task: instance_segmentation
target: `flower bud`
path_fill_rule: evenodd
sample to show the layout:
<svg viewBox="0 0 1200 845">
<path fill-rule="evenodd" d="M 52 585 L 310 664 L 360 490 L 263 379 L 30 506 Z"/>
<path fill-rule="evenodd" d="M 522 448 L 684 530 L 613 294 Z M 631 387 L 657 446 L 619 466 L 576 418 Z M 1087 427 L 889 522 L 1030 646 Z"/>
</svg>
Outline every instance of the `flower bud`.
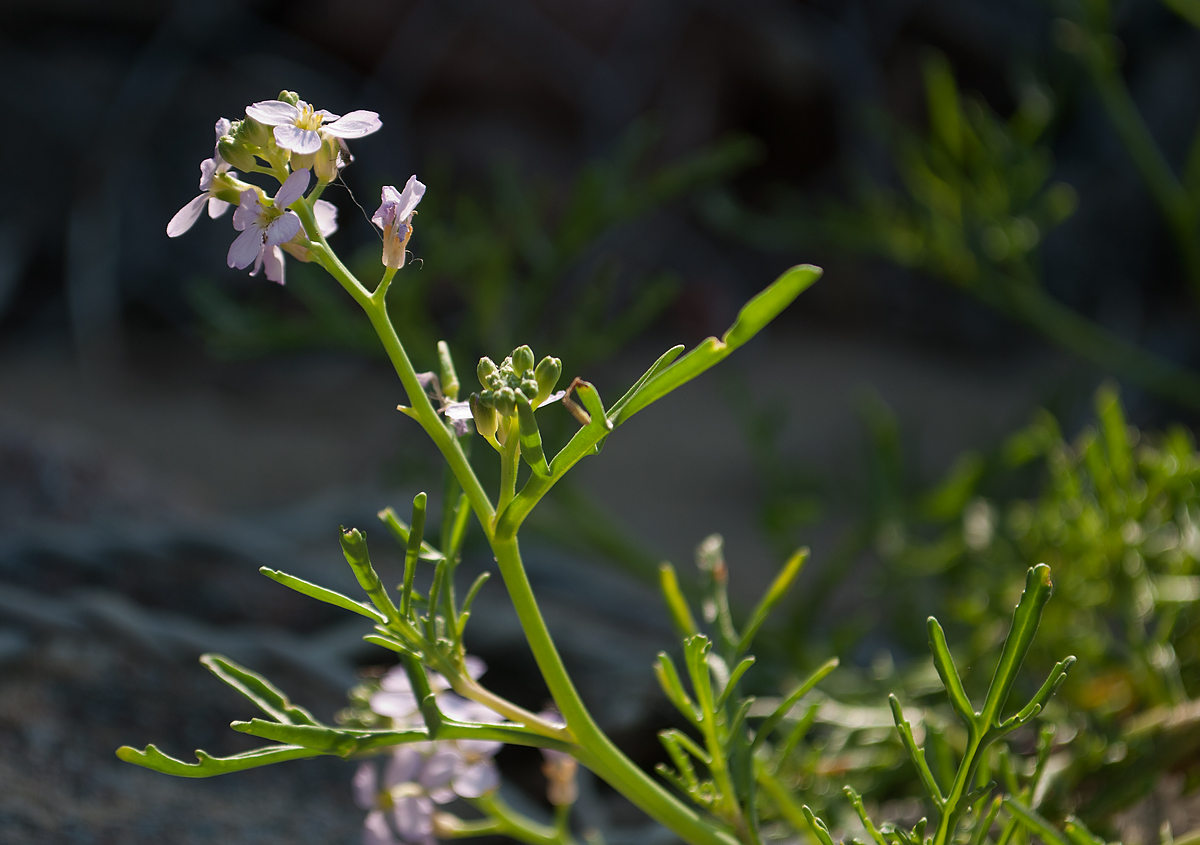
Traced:
<svg viewBox="0 0 1200 845">
<path fill-rule="evenodd" d="M 253 153 L 232 135 L 226 135 L 219 140 L 217 146 L 218 152 L 222 159 L 237 170 L 250 171 L 256 166 L 257 162 Z"/>
<path fill-rule="evenodd" d="M 292 170 L 311 169 L 316 159 L 316 154 L 301 154 L 292 152 L 290 160 L 290 165 Z"/>
<path fill-rule="evenodd" d="M 494 405 L 497 411 L 504 416 L 511 416 L 515 414 L 517 403 L 515 391 L 511 388 L 507 387 L 503 387 L 495 393 Z"/>
<path fill-rule="evenodd" d="M 487 406 L 481 400 L 479 394 L 473 394 L 468 398 L 477 431 L 480 435 L 490 440 L 495 438 L 499 420 L 495 409 Z"/>
<path fill-rule="evenodd" d="M 488 357 L 484 356 L 479 361 L 477 368 L 477 378 L 482 386 L 495 389 L 495 379 L 497 372 L 497 368 L 494 362 Z"/>
<path fill-rule="evenodd" d="M 534 364 L 534 355 L 531 349 L 528 345 L 522 345 L 514 350 L 512 354 L 512 366 L 517 375 L 523 377 L 525 373 L 533 370 Z"/>
<path fill-rule="evenodd" d="M 273 136 L 269 128 L 250 117 L 246 117 L 242 120 L 234 123 L 231 129 L 231 134 L 237 143 L 241 144 L 251 149 L 265 147 L 273 140 Z"/>
<path fill-rule="evenodd" d="M 440 375 L 440 382 L 443 394 L 448 400 L 457 401 L 460 385 L 448 345 L 445 341 L 439 341 L 437 345 Z"/>
<path fill-rule="evenodd" d="M 479 401 L 487 407 L 494 409 L 495 405 L 495 392 L 492 390 L 484 390 L 479 395 Z"/>
<path fill-rule="evenodd" d="M 538 393 L 538 384 L 535 379 L 528 378 L 521 381 L 520 388 L 521 393 L 531 402 L 535 399 Z"/>
<path fill-rule="evenodd" d="M 293 106 L 297 106 L 300 99 L 299 95 L 295 92 L 284 89 L 278 95 L 277 99 Z"/>
<path fill-rule="evenodd" d="M 548 356 L 539 362 L 535 371 L 535 377 L 538 387 L 536 396 L 535 405 L 542 403 L 550 396 L 558 382 L 562 372 L 562 364 L 560 359 Z"/>
<path fill-rule="evenodd" d="M 343 142 L 339 138 L 325 137 L 320 150 L 313 155 L 313 161 L 311 165 L 315 174 L 320 182 L 330 182 L 336 179 L 340 169 L 346 165 L 340 160 Z"/>
</svg>

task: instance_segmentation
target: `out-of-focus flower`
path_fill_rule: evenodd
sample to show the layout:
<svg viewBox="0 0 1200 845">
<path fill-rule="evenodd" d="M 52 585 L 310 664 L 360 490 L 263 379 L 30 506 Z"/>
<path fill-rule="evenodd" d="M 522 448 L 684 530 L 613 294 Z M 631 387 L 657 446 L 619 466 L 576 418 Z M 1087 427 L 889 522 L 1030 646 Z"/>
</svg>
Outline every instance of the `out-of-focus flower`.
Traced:
<svg viewBox="0 0 1200 845">
<path fill-rule="evenodd" d="M 402 666 L 396 666 L 387 672 L 382 679 L 379 691 L 370 698 L 370 708 L 377 714 L 391 718 L 398 727 L 416 727 L 424 724 L 419 711 L 419 705 L 407 674 Z M 450 685 L 446 678 L 439 673 L 431 671 L 427 671 L 431 690 L 438 695 L 439 707 L 450 696 L 461 701 L 460 697 L 449 692 Z M 486 670 L 486 664 L 479 658 L 468 655 L 465 659 L 465 665 L 468 675 L 477 680 Z"/>
<path fill-rule="evenodd" d="M 380 129 L 382 124 L 377 113 L 358 109 L 342 117 L 326 110 L 316 110 L 309 104 L 301 100 L 294 105 L 279 99 L 259 102 L 247 107 L 245 114 L 262 124 L 274 127 L 273 136 L 277 145 L 294 153 L 304 155 L 317 153 L 321 149 L 323 140 L 327 136 L 344 139 L 363 137 Z"/>
<path fill-rule="evenodd" d="M 389 268 L 398 269 L 405 264 L 406 246 L 412 233 L 412 217 L 426 190 L 426 186 L 414 176 L 410 177 L 403 191 L 399 191 L 393 186 L 383 186 L 381 193 L 381 205 L 370 219 L 383 230 L 384 236 L 382 263 Z"/>
<path fill-rule="evenodd" d="M 250 275 L 256 275 L 265 264 L 267 278 L 280 284 L 284 283 L 283 255 L 279 245 L 292 240 L 302 229 L 300 217 L 286 208 L 302 197 L 311 177 L 308 170 L 300 170 L 292 173 L 279 189 L 270 205 L 265 205 L 253 189 L 242 192 L 240 204 L 233 217 L 234 228 L 242 232 L 231 245 L 227 258 L 228 266 L 243 269 L 253 264 L 254 268 Z"/>
<path fill-rule="evenodd" d="M 168 237 L 178 237 L 190 229 L 194 224 L 206 204 L 210 218 L 215 219 L 224 214 L 230 204 L 216 197 L 215 190 L 232 187 L 227 178 L 236 178 L 237 174 L 229 169 L 231 165 L 222 158 L 219 149 L 219 144 L 222 137 L 230 132 L 231 123 L 227 118 L 221 118 L 216 123 L 215 128 L 217 143 L 212 157 L 201 162 L 199 186 L 202 193 L 177 212 L 168 223 L 167 231 Z"/>
</svg>

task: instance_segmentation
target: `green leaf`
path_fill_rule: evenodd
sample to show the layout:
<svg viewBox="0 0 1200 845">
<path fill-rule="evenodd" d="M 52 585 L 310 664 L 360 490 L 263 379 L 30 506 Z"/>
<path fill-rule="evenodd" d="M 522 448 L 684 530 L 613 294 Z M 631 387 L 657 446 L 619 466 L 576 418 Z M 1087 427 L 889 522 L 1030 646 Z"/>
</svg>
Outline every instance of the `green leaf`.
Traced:
<svg viewBox="0 0 1200 845">
<path fill-rule="evenodd" d="M 401 546 L 407 548 L 410 534 L 410 527 L 399 518 L 391 506 L 378 512 L 377 516 L 389 530 Z M 435 562 L 445 557 L 442 553 L 426 541 L 421 542 L 419 559 Z"/>
<path fill-rule="evenodd" d="M 1038 714 L 1064 681 L 1067 673 L 1076 660 L 1075 656 L 1070 656 L 1056 664 L 1042 686 L 1027 705 L 1001 725 L 999 730 L 1006 731 L 1018 728 L 1027 723 Z"/>
<path fill-rule="evenodd" d="M 400 615 L 406 620 L 410 618 L 413 587 L 417 565 L 423 540 L 426 517 L 427 495 L 420 491 L 414 498 L 412 508 L 412 521 L 407 540 L 404 562 L 404 574 L 401 593 Z M 429 611 L 431 618 L 436 611 L 431 596 Z M 446 559 L 442 558 L 438 563 L 439 565 Z M 371 566 L 368 559 L 367 566 Z M 390 603 L 390 597 L 386 600 Z"/>
<path fill-rule="evenodd" d="M 654 668 L 655 674 L 666 696 L 682 714 L 694 724 L 699 722 L 701 715 L 696 705 L 687 694 L 683 687 L 679 674 L 671 657 L 665 652 L 660 652 Z"/>
<path fill-rule="evenodd" d="M 223 656 L 215 654 L 203 654 L 199 661 L 221 680 L 247 698 L 265 713 L 280 722 L 288 724 L 315 725 L 320 724 L 305 708 L 292 704 L 286 695 L 262 676 L 243 667 Z"/>
<path fill-rule="evenodd" d="M 280 571 L 263 566 L 259 568 L 260 573 L 273 580 L 296 591 L 318 600 L 362 615 L 377 623 L 386 622 L 385 618 L 372 606 L 352 599 L 344 595 Z"/>
<path fill-rule="evenodd" d="M 809 549 L 803 546 L 792 555 L 778 574 L 752 613 L 738 643 L 736 654 L 741 655 L 748 650 L 759 630 L 774 608 L 784 597 L 796 579 L 809 555 Z"/>
<path fill-rule="evenodd" d="M 162 773 L 181 777 L 202 778 L 235 772 L 300 758 L 318 756 L 324 753 L 318 750 L 289 745 L 268 746 L 222 758 L 214 757 L 199 749 L 195 753 L 199 763 L 188 763 L 163 754 L 155 745 L 151 744 L 141 751 L 129 746 L 122 746 L 115 754 L 123 761 Z"/>
<path fill-rule="evenodd" d="M 1035 811 L 1026 807 L 1020 802 L 1010 796 L 1003 798 L 1003 805 L 1012 815 L 1014 819 L 1031 833 L 1041 837 L 1045 845 L 1072 845 L 1048 821 Z"/>
<path fill-rule="evenodd" d="M 820 841 L 821 845 L 834 845 L 832 837 L 828 828 L 822 820 L 817 817 L 806 803 L 802 807 L 802 811 L 807 822 Z"/>
<path fill-rule="evenodd" d="M 400 623 L 401 617 L 371 563 L 364 533 L 355 528 L 347 529 L 340 527 L 339 538 L 345 559 L 350 566 L 361 586 L 368 595 L 375 606 L 390 623 Z"/>
<path fill-rule="evenodd" d="M 788 270 L 770 286 L 756 296 L 741 309 L 737 319 L 721 340 L 711 337 L 691 351 L 648 379 L 612 419 L 614 426 L 619 426 L 638 412 L 715 365 L 754 336 L 790 304 L 802 292 L 820 277 L 822 270 L 811 265 L 799 265 Z"/>
<path fill-rule="evenodd" d="M 737 683 L 745 673 L 755 662 L 754 656 L 747 656 L 740 661 L 730 674 L 724 688 L 720 693 L 717 700 L 716 705 L 718 709 L 722 707 L 736 687 Z"/>
<path fill-rule="evenodd" d="M 522 456 L 534 473 L 543 476 L 549 476 L 550 470 L 544 452 L 540 432 L 532 406 L 522 393 L 518 393 L 517 410 L 519 425 L 519 436 Z"/>
<path fill-rule="evenodd" d="M 1105 845 L 1105 841 L 1091 832 L 1083 822 L 1073 815 L 1069 815 L 1065 820 L 1064 831 L 1074 845 Z"/>
<path fill-rule="evenodd" d="M 839 659 L 832 658 L 821 666 L 802 684 L 782 702 L 779 706 L 759 727 L 752 745 L 752 750 L 757 750 L 787 715 L 796 702 L 800 701 L 807 694 L 822 680 L 839 665 Z"/>
<path fill-rule="evenodd" d="M 843 790 L 859 817 L 866 831 L 877 845 L 889 845 L 867 814 L 860 795 L 851 786 L 844 786 Z"/>
<path fill-rule="evenodd" d="M 966 693 L 949 650 L 943 630 L 935 618 L 930 616 L 927 621 L 930 649 L 932 653 L 935 667 L 946 689 L 951 705 L 973 734 L 976 730 L 977 720 L 976 714 Z"/>
<path fill-rule="evenodd" d="M 918 773 L 927 793 L 939 809 L 945 807 L 945 799 L 929 767 L 923 751 L 916 744 L 910 724 L 904 716 L 902 708 L 899 701 L 895 695 L 889 695 L 889 701 L 896 726 L 900 732 L 903 744 Z"/>
<path fill-rule="evenodd" d="M 659 568 L 661 590 L 671 617 L 680 636 L 684 638 L 697 634 L 699 630 L 686 599 L 681 592 L 675 570 L 669 562 L 663 562 Z"/>
<path fill-rule="evenodd" d="M 1009 696 L 1017 674 L 1030 647 L 1039 625 L 1042 612 L 1053 590 L 1049 567 L 1043 563 L 1028 569 L 1025 589 L 1013 616 L 1013 620 L 1007 637 L 980 716 L 984 728 L 999 727 L 998 718 Z"/>
<path fill-rule="evenodd" d="M 257 719 L 247 721 L 236 721 L 231 724 L 233 730 L 261 738 L 320 751 L 324 753 L 344 757 L 354 753 L 380 747 L 430 740 L 430 733 L 424 729 L 416 729 L 393 731 L 348 730 L 316 725 L 288 725 Z"/>
<path fill-rule="evenodd" d="M 654 377 L 677 359 L 684 349 L 684 345 L 680 344 L 673 347 L 661 355 L 656 361 L 627 391 L 613 406 L 608 413 L 609 420 L 613 421 L 650 378 Z"/>
</svg>

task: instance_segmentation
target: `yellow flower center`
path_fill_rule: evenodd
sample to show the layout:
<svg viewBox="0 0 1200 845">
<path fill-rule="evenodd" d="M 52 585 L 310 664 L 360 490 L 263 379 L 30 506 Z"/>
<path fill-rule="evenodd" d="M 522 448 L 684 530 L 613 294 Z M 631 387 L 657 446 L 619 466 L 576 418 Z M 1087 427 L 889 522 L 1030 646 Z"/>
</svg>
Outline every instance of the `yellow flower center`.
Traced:
<svg viewBox="0 0 1200 845">
<path fill-rule="evenodd" d="M 306 130 L 315 131 L 320 127 L 323 121 L 323 116 L 315 113 L 312 106 L 306 104 L 301 110 L 301 114 L 295 121 L 295 125 L 299 128 Z"/>
</svg>

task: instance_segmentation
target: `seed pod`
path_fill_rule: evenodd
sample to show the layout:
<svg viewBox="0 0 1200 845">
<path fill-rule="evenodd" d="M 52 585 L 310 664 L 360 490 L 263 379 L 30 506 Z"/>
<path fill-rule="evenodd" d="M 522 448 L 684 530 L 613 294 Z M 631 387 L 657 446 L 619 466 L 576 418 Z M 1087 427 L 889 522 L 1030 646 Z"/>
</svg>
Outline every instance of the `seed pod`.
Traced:
<svg viewBox="0 0 1200 845">
<path fill-rule="evenodd" d="M 533 370 L 534 364 L 534 355 L 531 349 L 528 345 L 522 345 L 514 350 L 512 354 L 512 365 L 515 372 L 522 377 L 528 372 Z"/>
</svg>

